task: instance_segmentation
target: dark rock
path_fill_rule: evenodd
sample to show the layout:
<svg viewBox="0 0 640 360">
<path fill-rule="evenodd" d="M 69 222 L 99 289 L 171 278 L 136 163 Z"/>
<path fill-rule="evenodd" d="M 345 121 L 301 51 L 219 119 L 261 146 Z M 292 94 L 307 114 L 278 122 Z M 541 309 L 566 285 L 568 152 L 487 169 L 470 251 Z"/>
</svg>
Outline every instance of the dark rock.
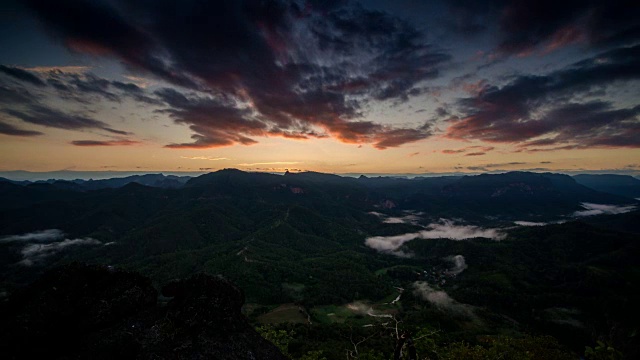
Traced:
<svg viewBox="0 0 640 360">
<path fill-rule="evenodd" d="M 4 359 L 51 358 L 56 359 L 286 359 L 275 346 L 262 338 L 247 322 L 239 311 L 245 299 L 242 291 L 223 278 L 199 274 L 187 279 L 171 283 L 163 288 L 163 295 L 172 298 L 166 306 L 157 305 L 157 291 L 153 288 L 149 279 L 137 274 L 104 267 L 74 264 L 52 270 L 28 287 L 11 297 L 2 310 L 3 317 L 1 348 Z"/>
</svg>

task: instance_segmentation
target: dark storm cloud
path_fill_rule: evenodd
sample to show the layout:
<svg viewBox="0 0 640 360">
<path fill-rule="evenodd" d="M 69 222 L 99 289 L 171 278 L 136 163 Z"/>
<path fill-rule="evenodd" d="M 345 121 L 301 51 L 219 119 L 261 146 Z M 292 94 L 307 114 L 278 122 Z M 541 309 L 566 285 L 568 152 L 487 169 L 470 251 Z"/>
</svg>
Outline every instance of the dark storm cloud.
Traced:
<svg viewBox="0 0 640 360">
<path fill-rule="evenodd" d="M 441 151 L 444 154 L 453 154 L 468 153 L 466 154 L 464 155 L 467 156 L 472 156 L 483 155 L 487 152 L 494 150 L 496 148 L 489 146 L 468 146 L 468 147 L 457 149 L 445 149 Z M 470 151 L 471 150 L 476 150 L 473 152 L 469 153 L 466 152 Z"/>
<path fill-rule="evenodd" d="M 374 147 L 381 149 L 385 149 L 389 147 L 396 147 L 405 143 L 417 141 L 428 137 L 432 134 L 429 123 L 426 123 L 425 125 L 417 129 L 386 129 L 375 134 Z"/>
<path fill-rule="evenodd" d="M 27 111 L 11 109 L 4 109 L 3 112 L 21 120 L 30 123 L 47 127 L 57 128 L 70 130 L 89 129 L 100 129 L 114 134 L 125 135 L 130 133 L 110 128 L 106 123 L 96 120 L 86 116 L 74 114 L 70 114 L 48 107 L 36 104 L 32 104 Z"/>
<path fill-rule="evenodd" d="M 328 135 L 313 130 L 304 121 L 292 120 L 283 128 L 282 122 L 274 122 L 253 110 L 224 96 L 210 97 L 189 96 L 172 89 L 164 88 L 155 93 L 168 104 L 169 108 L 159 111 L 169 114 L 176 122 L 188 125 L 194 133 L 192 143 L 166 145 L 170 148 L 203 148 L 225 146 L 236 144 L 250 145 L 257 142 L 248 136 L 280 136 L 285 138 L 301 140 L 326 137 Z M 430 125 L 426 124 L 416 129 L 394 129 L 368 121 L 346 121 L 338 119 L 325 119 L 322 121 L 308 122 L 321 127 L 343 142 L 350 143 L 372 143 L 376 148 L 383 149 L 422 139 L 430 135 Z"/>
<path fill-rule="evenodd" d="M 46 84 L 40 78 L 29 72 L 25 70 L 19 68 L 2 65 L 0 65 L 0 72 L 1 72 L 12 77 L 32 84 L 38 86 L 45 86 Z"/>
<path fill-rule="evenodd" d="M 509 3 L 502 9 L 502 15 L 500 19 L 500 30 L 503 36 L 502 41 L 499 45 L 499 50 L 508 53 L 525 54 L 544 42 L 551 41 L 563 32 L 575 32 L 566 41 L 573 42 L 577 41 L 580 34 L 573 23 L 586 12 L 584 0 L 568 0 L 562 1 L 543 0 L 539 1 L 517 1 Z M 558 37 L 560 41 L 563 36 Z"/>
<path fill-rule="evenodd" d="M 528 164 L 524 162 L 508 162 L 506 163 L 493 163 L 485 164 L 484 167 L 489 168 L 497 168 L 507 166 L 524 165 Z M 544 163 L 552 163 L 550 162 L 541 162 Z"/>
<path fill-rule="evenodd" d="M 87 94 L 94 94 L 100 96 L 105 99 L 116 102 L 120 102 L 124 96 L 138 102 L 153 105 L 162 105 L 162 102 L 146 94 L 144 90 L 138 86 L 132 83 L 125 83 L 118 81 L 112 81 L 101 78 L 89 73 L 83 76 L 75 75 L 71 75 L 67 83 L 76 87 L 72 91 L 76 96 L 81 97 Z M 68 87 L 67 91 L 71 91 Z"/>
<path fill-rule="evenodd" d="M 564 1 L 542 0 L 521 0 L 517 1 L 495 0 L 484 1 L 454 0 L 449 3 L 451 11 L 453 28 L 466 35 L 472 35 L 495 27 L 500 39 L 496 50 L 500 53 L 526 55 L 539 48 L 543 51 L 550 51 L 571 44 L 577 43 L 595 47 L 607 47 L 621 45 L 631 45 L 640 40 L 640 25 L 637 20 L 640 15 L 640 9 L 634 1 L 626 0 L 570 0 Z M 497 18 L 497 24 L 492 23 Z"/>
<path fill-rule="evenodd" d="M 19 104 L 31 104 L 35 102 L 35 95 L 25 89 L 20 87 L 8 86 L 0 82 L 0 104 L 4 105 Z"/>
<path fill-rule="evenodd" d="M 157 48 L 157 44 L 152 37 L 123 17 L 119 11 L 106 1 L 99 1 L 68 0 L 55 2 L 44 0 L 26 0 L 26 4 L 38 17 L 42 23 L 54 31 L 56 36 L 72 50 L 100 56 L 109 55 L 119 57 L 134 66 L 144 66 L 153 73 L 159 76 L 170 78 L 175 82 L 189 86 L 195 86 L 193 82 L 186 78 L 182 78 L 171 71 L 165 60 L 158 54 L 152 54 L 153 49 Z M 155 4 L 148 2 L 149 6 Z"/>
<path fill-rule="evenodd" d="M 341 56 L 357 56 L 373 50 L 377 52 L 377 56 L 365 66 L 371 67 L 370 72 L 364 76 L 347 76 L 338 78 L 334 88 L 349 92 L 368 92 L 374 99 L 383 100 L 400 98 L 405 99 L 410 95 L 420 93 L 413 86 L 420 81 L 437 77 L 440 65 L 449 61 L 451 56 L 423 43 L 422 38 L 423 34 L 408 24 L 383 12 L 364 10 L 358 7 L 337 10 L 315 20 L 311 28 L 318 39 L 320 49 Z M 358 69 L 350 69 L 350 73 L 358 73 Z"/>
<path fill-rule="evenodd" d="M 124 139 L 119 140 L 107 140 L 103 141 L 97 140 L 76 140 L 71 142 L 72 145 L 84 147 L 88 147 L 111 146 L 126 146 L 139 144 L 141 142 L 137 141 L 130 140 Z"/>
<path fill-rule="evenodd" d="M 45 74 L 48 84 L 56 89 L 62 98 L 75 100 L 84 103 L 90 103 L 94 101 L 96 97 L 115 102 L 121 102 L 123 98 L 129 98 L 137 102 L 150 105 L 162 105 L 162 102 L 150 96 L 141 88 L 135 84 L 116 81 L 111 81 L 97 76 L 91 73 L 81 74 L 65 73 L 53 70 Z"/>
<path fill-rule="evenodd" d="M 173 117 L 177 123 L 187 124 L 195 134 L 192 135 L 193 143 L 179 144 L 171 144 L 166 147 L 173 148 L 201 148 L 225 146 L 237 143 L 248 145 L 257 142 L 246 135 L 257 136 L 266 135 L 267 127 L 264 122 L 254 119 L 250 119 L 251 110 L 239 107 L 232 101 L 224 98 L 202 97 L 189 97 L 175 90 L 166 88 L 155 93 L 171 107 L 163 111 Z"/>
<path fill-rule="evenodd" d="M 360 120 L 368 100 L 402 102 L 421 93 L 420 83 L 438 76 L 442 68 L 451 61 L 450 55 L 427 43 L 422 33 L 408 23 L 383 12 L 369 10 L 345 1 L 313 2 L 304 8 L 290 1 L 233 1 L 217 2 L 192 0 L 178 3 L 171 1 L 64 1 L 54 4 L 48 1 L 29 0 L 30 6 L 42 21 L 71 49 L 96 55 L 116 57 L 132 68 L 153 74 L 173 84 L 202 93 L 189 99 L 188 104 L 165 101 L 170 107 L 166 112 L 172 115 L 176 122 L 188 125 L 194 132 L 192 144 L 171 144 L 170 147 L 206 147 L 256 143 L 250 136 L 281 136 L 301 139 L 329 135 L 348 143 L 370 143 L 381 149 L 423 139 L 432 135 L 426 127 L 397 128 Z M 89 91 L 107 91 L 103 85 L 93 83 Z M 222 92 L 229 98 L 220 100 Z"/>
<path fill-rule="evenodd" d="M 541 146 L 560 145 L 577 147 L 640 147 L 640 123 L 638 119 L 640 107 L 618 108 L 608 101 L 580 101 L 578 95 L 588 94 L 592 90 L 605 91 L 613 85 L 636 81 L 640 78 L 640 45 L 606 52 L 549 74 L 537 76 L 529 75 L 518 76 L 503 87 L 486 86 L 477 96 L 460 100 L 461 120 L 456 121 L 448 128 L 446 136 L 453 139 L 476 139 L 499 143 L 518 143 L 522 146 Z M 547 138 L 534 139 L 543 136 Z"/>
<path fill-rule="evenodd" d="M 72 130 L 99 129 L 113 134 L 122 135 L 130 135 L 129 132 L 111 128 L 107 123 L 93 119 L 87 115 L 79 114 L 72 114 L 51 107 L 42 103 L 40 96 L 29 91 L 21 87 L 11 87 L 0 83 L 0 113 L 23 121 L 29 123 L 47 127 Z M 9 135 L 26 136 L 32 136 L 43 134 L 37 131 L 22 130 L 4 122 L 2 126 L 2 133 Z"/>
<path fill-rule="evenodd" d="M 555 131 L 559 134 L 550 139 L 550 143 L 542 144 L 536 140 L 522 144 L 526 147 L 541 145 L 559 144 L 571 142 L 576 142 L 578 147 L 640 147 L 640 122 L 637 117 L 640 113 L 640 105 L 626 109 L 614 109 L 610 103 L 599 101 L 594 101 L 589 103 L 579 104 L 568 104 L 551 110 L 545 118 L 545 122 L 560 123 Z"/>
<path fill-rule="evenodd" d="M 71 92 L 72 90 L 70 87 L 60 80 L 54 78 L 50 78 L 46 80 L 48 84 L 57 90 L 61 92 Z"/>
<path fill-rule="evenodd" d="M 55 89 L 60 97 L 66 100 L 73 100 L 87 104 L 91 104 L 100 98 L 115 102 L 121 102 L 122 98 L 129 98 L 137 102 L 149 105 L 162 105 L 162 102 L 150 96 L 141 88 L 135 84 L 116 81 L 111 81 L 97 76 L 91 73 L 82 74 L 70 73 L 66 73 L 55 69 L 41 74 L 36 75 L 31 71 L 0 65 L 0 71 L 12 76 L 16 79 L 20 80 L 25 83 L 35 85 L 42 87 L 50 86 Z M 21 88 L 15 87 L 11 90 L 14 91 Z M 26 90 L 22 89 L 23 94 Z"/>
<path fill-rule="evenodd" d="M 112 81 L 111 86 L 121 91 L 124 96 L 127 96 L 136 101 L 141 103 L 145 103 L 151 105 L 160 105 L 163 103 L 157 99 L 150 96 L 141 88 L 135 84 L 131 83 L 125 83 L 117 81 Z"/>
<path fill-rule="evenodd" d="M 75 86 L 75 90 L 83 94 L 95 94 L 105 98 L 106 99 L 111 101 L 120 102 L 120 97 L 113 93 L 109 91 L 110 84 L 112 84 L 108 80 L 99 78 L 89 74 L 85 77 L 81 78 L 80 76 L 74 75 L 72 79 L 68 82 L 74 86 Z"/>
<path fill-rule="evenodd" d="M 10 124 L 0 121 L 0 134 L 15 136 L 35 136 L 42 135 L 42 133 L 37 131 L 26 130 L 18 128 Z"/>
</svg>

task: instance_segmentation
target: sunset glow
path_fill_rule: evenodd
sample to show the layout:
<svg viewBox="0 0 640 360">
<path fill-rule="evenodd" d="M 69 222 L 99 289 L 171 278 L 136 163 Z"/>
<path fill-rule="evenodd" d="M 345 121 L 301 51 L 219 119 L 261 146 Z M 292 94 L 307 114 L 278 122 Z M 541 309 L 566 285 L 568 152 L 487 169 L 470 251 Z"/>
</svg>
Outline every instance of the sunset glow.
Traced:
<svg viewBox="0 0 640 360">
<path fill-rule="evenodd" d="M 637 21 L 622 1 L 605 6 L 597 2 L 587 2 L 578 7 L 564 3 L 524 6 L 527 2 L 309 1 L 189 1 L 185 2 L 105 1 L 27 1 L 3 1 L 0 28 L 0 171 L 172 171 L 203 172 L 232 167 L 250 171 L 308 170 L 335 173 L 374 173 L 407 174 L 488 172 L 511 170 L 640 173 L 640 43 Z"/>
</svg>

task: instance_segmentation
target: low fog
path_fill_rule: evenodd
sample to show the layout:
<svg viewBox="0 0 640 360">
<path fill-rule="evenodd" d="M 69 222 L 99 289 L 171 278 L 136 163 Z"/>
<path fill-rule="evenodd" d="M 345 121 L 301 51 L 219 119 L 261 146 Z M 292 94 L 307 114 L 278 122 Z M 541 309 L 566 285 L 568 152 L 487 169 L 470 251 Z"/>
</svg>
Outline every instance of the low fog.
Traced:
<svg viewBox="0 0 640 360">
<path fill-rule="evenodd" d="M 20 235 L 11 235 L 0 238 L 0 242 L 48 242 L 58 240 L 63 238 L 65 234 L 61 230 L 57 229 L 49 229 L 45 230 L 37 231 Z"/>
<path fill-rule="evenodd" d="M 357 301 L 346 305 L 348 309 L 358 314 L 362 315 L 366 315 L 374 317 L 392 318 L 392 315 L 379 312 L 375 310 L 369 305 L 361 301 Z"/>
<path fill-rule="evenodd" d="M 408 224 L 417 225 L 421 219 L 419 215 L 422 215 L 422 213 L 417 213 L 410 211 L 404 211 L 407 215 L 399 217 L 388 216 L 385 214 L 373 211 L 368 214 L 374 215 L 382 219 L 383 223 L 392 224 Z"/>
<path fill-rule="evenodd" d="M 469 267 L 466 263 L 464 256 L 460 255 L 456 255 L 445 259 L 452 262 L 454 266 L 445 272 L 449 275 L 457 275 L 461 273 L 466 269 Z"/>
<path fill-rule="evenodd" d="M 521 221 L 514 221 L 514 224 L 521 226 L 531 227 L 532 226 L 544 226 L 548 224 L 548 223 L 543 222 L 539 222 Z"/>
<path fill-rule="evenodd" d="M 84 245 L 103 245 L 100 241 L 89 237 L 72 239 L 66 238 L 64 232 L 58 229 L 49 229 L 18 235 L 11 235 L 0 238 L 0 242 L 7 243 L 18 242 L 25 243 L 20 252 L 23 258 L 19 263 L 20 265 L 29 266 L 42 261 L 48 257 L 53 255 L 69 247 Z M 103 244 L 110 245 L 114 243 Z"/>
<path fill-rule="evenodd" d="M 417 232 L 391 236 L 380 236 L 370 237 L 365 240 L 365 244 L 369 247 L 383 253 L 394 255 L 400 257 L 410 257 L 411 255 L 399 249 L 406 243 L 412 240 L 419 239 L 439 239 L 462 240 L 477 238 L 486 238 L 496 240 L 502 240 L 506 235 L 501 232 L 497 229 L 487 229 L 470 225 L 458 225 L 453 223 L 453 221 L 445 219 L 440 219 L 440 221 L 426 226 L 424 230 Z"/>
<path fill-rule="evenodd" d="M 475 318 L 472 307 L 468 305 L 459 303 L 453 299 L 444 291 L 435 289 L 428 285 L 428 283 L 423 281 L 418 281 L 413 284 L 414 289 L 413 294 L 420 297 L 422 299 L 443 310 L 453 312 L 466 317 Z"/>
<path fill-rule="evenodd" d="M 53 255 L 70 246 L 83 245 L 99 245 L 103 243 L 93 238 L 85 238 L 81 239 L 66 239 L 60 242 L 56 242 L 47 244 L 31 244 L 26 246 L 20 251 L 23 256 L 23 260 L 19 263 L 26 266 L 32 265 L 36 262 L 38 262 L 49 256 Z"/>
<path fill-rule="evenodd" d="M 573 217 L 579 217 L 599 215 L 603 215 L 620 214 L 632 211 L 636 209 L 636 205 L 613 205 L 603 204 L 585 203 L 581 203 L 581 205 L 585 210 L 573 212 Z"/>
</svg>

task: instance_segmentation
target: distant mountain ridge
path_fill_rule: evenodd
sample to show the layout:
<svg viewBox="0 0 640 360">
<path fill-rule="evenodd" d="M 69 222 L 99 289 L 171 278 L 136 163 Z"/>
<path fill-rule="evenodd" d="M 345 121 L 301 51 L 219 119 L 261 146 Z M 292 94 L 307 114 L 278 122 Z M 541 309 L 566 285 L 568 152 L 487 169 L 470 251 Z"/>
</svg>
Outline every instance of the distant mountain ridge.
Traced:
<svg viewBox="0 0 640 360">
<path fill-rule="evenodd" d="M 605 174 L 598 175 L 584 174 L 572 176 L 578 183 L 596 190 L 613 194 L 634 198 L 640 198 L 640 180 L 634 177 L 627 175 Z"/>
<path fill-rule="evenodd" d="M 77 191 L 85 191 L 109 188 L 118 188 L 126 185 L 130 183 L 136 183 L 147 186 L 163 188 L 176 188 L 181 187 L 192 177 L 188 176 L 165 175 L 160 173 L 156 174 L 133 175 L 124 177 L 116 177 L 108 179 L 92 180 L 85 180 L 81 179 L 69 180 L 54 179 L 33 181 L 24 180 L 18 181 L 0 177 L 0 182 L 7 182 L 18 185 L 46 188 L 42 185 L 48 184 L 58 189 L 63 189 Z"/>
<path fill-rule="evenodd" d="M 419 212 L 426 222 L 458 218 L 471 223 L 504 226 L 515 221 L 545 222 L 571 218 L 574 213 L 584 210 L 583 203 L 617 206 L 638 204 L 636 200 L 597 191 L 579 184 L 571 177 L 559 174 L 518 172 L 472 176 L 405 179 L 399 178 L 353 178 L 312 172 L 290 173 L 283 175 L 244 172 L 236 169 L 226 169 L 189 179 L 158 175 L 139 176 L 82 183 L 59 181 L 22 185 L 0 180 L 0 236 L 24 233 L 46 229 L 61 229 L 72 236 L 97 238 L 106 242 L 118 241 L 132 244 L 131 254 L 157 254 L 175 248 L 195 248 L 206 245 L 212 239 L 223 241 L 240 238 L 263 228 L 269 231 L 286 220 L 294 219 L 306 230 L 309 222 L 348 232 L 347 238 L 360 238 L 367 225 L 380 220 L 370 217 L 369 212 L 387 211 L 403 217 L 403 212 Z M 153 233 L 154 242 L 146 240 Z"/>
<path fill-rule="evenodd" d="M 552 173 L 509 172 L 496 174 L 490 173 L 475 175 L 453 175 L 424 177 L 418 176 L 411 178 L 400 176 L 366 176 L 354 177 L 308 171 L 296 173 L 285 173 L 289 180 L 299 180 L 317 183 L 362 185 L 370 189 L 383 189 L 390 194 L 398 195 L 416 193 L 437 192 L 447 185 L 452 186 L 444 191 L 450 191 L 457 186 L 452 184 L 459 180 L 471 184 L 482 185 L 482 180 L 490 176 L 493 180 L 508 179 L 514 179 L 519 176 L 528 182 L 536 182 L 542 177 L 547 178 L 560 188 L 572 191 L 573 184 L 571 178 L 580 185 L 598 191 L 621 196 L 635 198 L 640 197 L 640 180 L 632 176 L 612 174 L 582 174 L 570 176 L 564 174 Z M 227 178 L 242 181 L 242 174 L 252 174 L 249 178 L 256 179 L 279 181 L 282 175 L 270 173 L 249 173 L 241 170 L 229 168 L 197 176 L 181 176 L 169 174 L 138 174 L 121 177 L 113 177 L 104 179 L 90 180 L 79 179 L 69 180 L 55 176 L 56 172 L 51 173 L 52 177 L 47 180 L 16 180 L 0 177 L 0 183 L 8 183 L 25 186 L 31 185 L 44 190 L 47 186 L 38 186 L 34 184 L 49 184 L 57 189 L 75 191 L 86 191 L 110 188 L 118 188 L 133 182 L 147 186 L 163 188 L 179 188 L 186 185 L 190 187 Z"/>
<path fill-rule="evenodd" d="M 419 177 L 413 179 L 389 177 L 362 177 L 356 178 L 314 172 L 286 173 L 282 175 L 257 172 L 247 172 L 236 169 L 225 169 L 195 177 L 156 174 L 136 175 L 126 177 L 101 180 L 76 180 L 72 181 L 54 180 L 33 182 L 15 181 L 0 178 L 0 194 L 5 194 L 6 204 L 29 204 L 41 199 L 47 201 L 69 199 L 81 196 L 75 193 L 120 188 L 133 183 L 155 188 L 180 190 L 192 195 L 196 189 L 204 188 L 203 196 L 214 196 L 265 197 L 269 199 L 285 194 L 306 194 L 305 198 L 349 198 L 372 203 L 389 199 L 402 208 L 430 211 L 440 211 L 453 205 L 466 209 L 492 213 L 499 206 L 508 212 L 513 208 L 543 211 L 551 204 L 560 211 L 576 211 L 582 202 L 606 204 L 624 204 L 631 200 L 621 194 L 604 190 L 619 189 L 624 185 L 626 190 L 634 188 L 640 180 L 629 177 L 612 175 L 602 176 L 590 188 L 579 183 L 592 178 L 582 176 L 574 178 L 567 175 L 551 173 L 512 172 L 500 174 L 487 174 L 463 176 Z M 602 183 L 610 184 L 615 180 L 611 186 L 595 186 Z"/>
<path fill-rule="evenodd" d="M 0 262 L 0 300 L 30 282 L 48 267 L 78 261 L 103 264 L 141 271 L 158 285 L 199 272 L 224 275 L 244 290 L 248 303 L 261 305 L 299 302 L 307 309 L 366 300 L 394 299 L 398 295 L 394 286 L 410 289 L 411 283 L 400 284 L 391 270 L 403 263 L 411 276 L 439 268 L 448 270 L 451 256 L 464 256 L 469 267 L 460 277 L 474 282 L 446 282 L 456 285 L 446 288 L 457 301 L 501 311 L 528 326 L 539 322 L 537 315 L 557 306 L 595 304 L 599 295 L 608 294 L 608 309 L 624 310 L 636 303 L 637 271 L 632 271 L 632 281 L 622 288 L 614 282 L 622 279 L 617 271 L 636 264 L 639 204 L 636 200 L 591 189 L 562 174 L 518 172 L 464 176 L 446 176 L 430 178 L 350 177 L 312 172 L 277 174 L 244 172 L 236 169 L 226 169 L 192 178 L 179 187 L 153 187 L 133 180 L 154 184 L 166 177 L 112 179 L 102 183 L 115 186 L 89 190 L 74 181 L 55 181 L 23 184 L 0 180 Z M 405 258 L 368 245 L 376 237 L 382 244 L 395 246 L 394 240 L 409 241 L 400 245 Z M 145 339 L 153 325 L 144 318 L 137 334 Z M 25 310 L 36 319 L 43 305 L 35 301 Z M 406 309 L 418 309 L 412 303 L 410 290 L 399 301 L 407 302 Z M 585 290 L 590 303 L 584 304 L 573 296 Z M 168 312 L 178 320 L 201 319 L 186 311 L 186 318 Z M 258 316 L 268 309 L 250 307 L 250 313 Z M 54 291 L 47 280 L 42 287 L 46 294 Z M 615 319 L 628 319 L 628 314 L 617 314 Z M 506 236 L 493 238 L 488 232 Z M 90 334 L 91 339 L 100 339 L 100 335 Z M 194 292 L 197 302 L 202 294 Z M 456 236 L 463 231 L 470 236 Z M 194 288 L 202 288 L 197 280 Z"/>
</svg>

